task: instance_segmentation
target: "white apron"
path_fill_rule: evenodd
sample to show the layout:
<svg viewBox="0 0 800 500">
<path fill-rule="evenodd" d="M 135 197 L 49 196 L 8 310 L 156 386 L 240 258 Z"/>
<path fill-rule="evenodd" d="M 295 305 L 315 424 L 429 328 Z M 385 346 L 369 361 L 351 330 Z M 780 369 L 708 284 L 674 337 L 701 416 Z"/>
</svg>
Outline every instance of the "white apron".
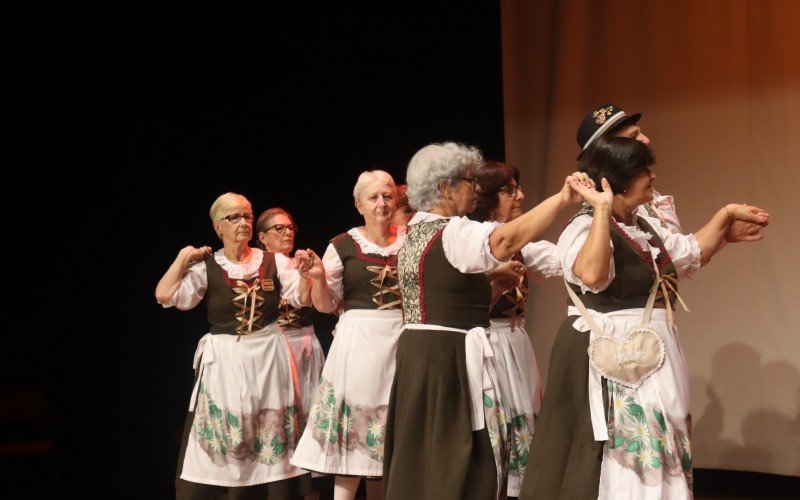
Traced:
<svg viewBox="0 0 800 500">
<path fill-rule="evenodd" d="M 334 337 L 309 414 L 308 422 L 291 464 L 313 471 L 332 474 L 378 477 L 383 474 L 383 445 L 388 402 L 395 369 L 395 357 L 397 345 L 402 329 L 402 312 L 398 310 L 377 310 L 356 309 L 343 312 L 334 331 Z"/>
<path fill-rule="evenodd" d="M 305 420 L 312 404 L 315 391 L 319 383 L 323 366 L 325 362 L 325 356 L 319 341 L 315 333 L 313 325 L 308 325 L 298 328 L 281 328 L 291 350 L 297 371 L 297 376 L 301 397 L 303 414 Z"/>
<path fill-rule="evenodd" d="M 504 402 L 509 423 L 510 457 L 509 466 L 508 497 L 518 497 L 524 476 L 530 452 L 535 425 L 534 416 L 538 414 L 541 407 L 542 394 L 540 376 L 538 366 L 529 336 L 522 326 L 524 319 L 520 317 L 515 319 L 491 319 L 490 333 L 489 337 L 493 348 L 495 364 L 497 368 L 500 394 Z"/>
<path fill-rule="evenodd" d="M 242 336 L 237 342 L 237 335 L 205 335 L 198 344 L 194 365 L 199 371 L 189 410 L 195 410 L 192 427 L 187 443 L 181 478 L 192 482 L 230 487 L 250 486 L 294 477 L 306 473 L 289 464 L 298 438 L 298 411 L 295 404 L 296 382 L 292 376 L 293 368 L 288 346 L 275 322 L 254 333 Z"/>
</svg>

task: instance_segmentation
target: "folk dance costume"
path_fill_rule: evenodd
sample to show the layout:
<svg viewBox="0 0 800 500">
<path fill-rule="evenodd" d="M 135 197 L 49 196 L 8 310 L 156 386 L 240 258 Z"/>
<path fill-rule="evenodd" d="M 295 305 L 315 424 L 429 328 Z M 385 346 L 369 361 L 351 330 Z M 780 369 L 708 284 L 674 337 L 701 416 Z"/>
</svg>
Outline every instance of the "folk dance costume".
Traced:
<svg viewBox="0 0 800 500">
<path fill-rule="evenodd" d="M 534 418 L 538 415 L 541 406 L 542 390 L 538 366 L 530 338 L 525 328 L 525 306 L 528 295 L 529 280 L 541 280 L 562 274 L 555 245 L 547 240 L 526 244 L 512 259 L 525 264 L 527 272 L 517 286 L 505 292 L 497 301 L 490 313 L 490 339 L 498 372 L 501 396 L 505 403 L 509 424 L 510 456 L 508 474 L 508 496 L 517 498 L 525 474 L 535 426 Z"/>
<path fill-rule="evenodd" d="M 310 411 L 308 423 L 292 460 L 293 465 L 319 473 L 373 477 L 382 476 L 383 468 L 386 415 L 395 363 L 395 352 L 402 325 L 402 318 L 396 271 L 397 253 L 403 243 L 406 228 L 398 227 L 395 243 L 385 248 L 368 241 L 356 227 L 333 239 L 322 258 L 333 302 L 344 309 L 333 333 L 334 337 Z"/>
<path fill-rule="evenodd" d="M 299 438 L 300 419 L 295 398 L 297 394 L 289 348 L 277 325 L 278 305 L 281 298 L 297 305 L 298 275 L 290 259 L 253 248 L 250 262 L 241 265 L 230 262 L 220 250 L 187 270 L 170 304 L 182 310 L 191 309 L 205 299 L 211 331 L 199 340 L 194 360 L 196 375 L 179 458 L 176 485 L 178 498 L 238 497 L 256 495 L 264 498 L 286 498 L 307 494 L 310 489 L 310 480 L 306 472 L 288 463 Z"/>
<path fill-rule="evenodd" d="M 286 339 L 293 355 L 302 402 L 303 422 L 307 419 L 308 412 L 313 401 L 314 393 L 318 385 L 325 360 L 324 353 L 314 330 L 313 317 L 315 312 L 313 307 L 308 306 L 299 308 L 293 307 L 289 301 L 281 299 L 279 310 L 278 324 Z"/>
<path fill-rule="evenodd" d="M 397 364 L 388 415 L 384 483 L 386 500 L 415 498 L 458 499 L 505 498 L 508 461 L 508 443 L 506 414 L 498 392 L 498 378 L 492 355 L 492 345 L 487 336 L 491 290 L 485 273 L 501 264 L 491 254 L 487 240 L 497 224 L 476 222 L 462 217 L 446 218 L 430 213 L 417 212 L 410 222 L 409 234 L 398 256 L 398 272 L 403 299 L 404 327 L 397 349 Z"/>
<path fill-rule="evenodd" d="M 676 278 L 689 277 L 700 267 L 700 249 L 694 237 L 676 234 L 661 226 L 659 219 L 639 216 L 634 227 L 611 221 L 612 262 L 607 282 L 596 289 L 588 288 L 571 270 L 592 226 L 592 208 L 584 208 L 569 224 L 558 240 L 558 252 L 569 288 L 580 303 L 573 302 L 553 344 L 547 388 L 533 441 L 532 451 L 520 498 L 628 498 L 651 499 L 692 498 L 691 433 L 688 372 L 670 307 L 678 298 L 674 283 Z"/>
</svg>

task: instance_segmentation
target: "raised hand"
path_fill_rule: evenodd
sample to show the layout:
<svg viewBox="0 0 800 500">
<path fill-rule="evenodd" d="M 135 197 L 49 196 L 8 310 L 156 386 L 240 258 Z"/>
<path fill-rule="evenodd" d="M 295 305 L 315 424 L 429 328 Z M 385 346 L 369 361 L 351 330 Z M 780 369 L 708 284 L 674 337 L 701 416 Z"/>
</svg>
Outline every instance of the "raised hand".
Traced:
<svg viewBox="0 0 800 500">
<path fill-rule="evenodd" d="M 294 257 L 294 262 L 297 269 L 304 278 L 313 277 L 323 277 L 325 272 L 321 260 L 313 250 L 309 249 L 301 250 L 296 250 Z"/>
<path fill-rule="evenodd" d="M 572 204 L 583 202 L 584 197 L 573 188 L 571 184 L 573 182 L 577 183 L 588 189 L 595 189 L 595 184 L 587 174 L 582 172 L 574 172 L 574 173 L 566 177 L 561 192 L 562 199 L 565 203 Z"/>
<path fill-rule="evenodd" d="M 594 187 L 588 188 L 585 182 L 582 182 L 572 176 L 568 180 L 570 187 L 586 201 L 590 203 L 595 209 L 599 205 L 604 205 L 611 209 L 614 194 L 607 180 L 604 177 L 601 181 L 602 192 L 598 192 Z"/>
<path fill-rule="evenodd" d="M 186 265 L 187 267 L 195 263 L 203 260 L 212 254 L 212 248 L 209 246 L 202 246 L 198 248 L 191 246 L 184 247 L 180 252 L 185 259 Z"/>
<path fill-rule="evenodd" d="M 316 278 L 324 278 L 325 274 L 325 270 L 321 258 L 312 250 L 307 248 L 308 261 L 310 265 L 308 272 L 309 276 Z"/>
</svg>

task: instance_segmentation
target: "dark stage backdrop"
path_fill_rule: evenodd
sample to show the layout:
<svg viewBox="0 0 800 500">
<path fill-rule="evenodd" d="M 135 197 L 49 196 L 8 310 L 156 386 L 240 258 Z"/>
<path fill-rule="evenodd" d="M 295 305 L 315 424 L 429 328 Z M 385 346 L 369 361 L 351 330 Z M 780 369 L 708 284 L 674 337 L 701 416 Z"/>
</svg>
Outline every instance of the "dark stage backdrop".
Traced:
<svg viewBox="0 0 800 500">
<path fill-rule="evenodd" d="M 6 167 L 25 176 L 22 182 L 7 183 L 7 221 L 14 241 L 7 265 L 14 296 L 7 360 L 2 364 L 3 384 L 30 382 L 44 388 L 48 409 L 48 431 L 59 451 L 57 483 L 68 498 L 170 498 L 179 439 L 192 382 L 191 364 L 196 342 L 206 331 L 203 308 L 187 313 L 162 309 L 152 296 L 155 284 L 182 246 L 218 245 L 207 214 L 215 196 L 230 190 L 249 196 L 257 213 L 277 204 L 292 212 L 300 228 L 297 244 L 323 252 L 329 238 L 361 222 L 353 206 L 352 187 L 361 170 L 385 168 L 401 183 L 411 154 L 427 143 L 451 139 L 479 146 L 488 157 L 503 158 L 502 88 L 499 5 L 493 1 L 434 6 L 409 2 L 352 6 L 280 2 L 226 2 L 210 8 L 193 3 L 106 2 L 102 4 L 40 1 L 19 3 L 5 19 L 10 72 L 3 95 L 15 129 L 8 142 L 12 156 Z M 36 489 L 51 481 L 50 465 L 37 470 L 9 471 L 13 484 Z M 319 323 L 321 341 L 328 346 L 333 320 L 324 316 Z"/>
</svg>

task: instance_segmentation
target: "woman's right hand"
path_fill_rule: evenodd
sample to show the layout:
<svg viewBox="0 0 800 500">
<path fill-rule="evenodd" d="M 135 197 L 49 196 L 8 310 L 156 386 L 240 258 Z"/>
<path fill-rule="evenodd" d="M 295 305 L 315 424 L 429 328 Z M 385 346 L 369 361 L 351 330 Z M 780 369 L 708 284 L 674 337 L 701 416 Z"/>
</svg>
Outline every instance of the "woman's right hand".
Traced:
<svg viewBox="0 0 800 500">
<path fill-rule="evenodd" d="M 187 268 L 191 265 L 204 259 L 212 254 L 212 248 L 209 246 L 202 246 L 199 248 L 192 246 L 188 246 L 179 251 L 185 262 L 184 268 Z"/>
</svg>

